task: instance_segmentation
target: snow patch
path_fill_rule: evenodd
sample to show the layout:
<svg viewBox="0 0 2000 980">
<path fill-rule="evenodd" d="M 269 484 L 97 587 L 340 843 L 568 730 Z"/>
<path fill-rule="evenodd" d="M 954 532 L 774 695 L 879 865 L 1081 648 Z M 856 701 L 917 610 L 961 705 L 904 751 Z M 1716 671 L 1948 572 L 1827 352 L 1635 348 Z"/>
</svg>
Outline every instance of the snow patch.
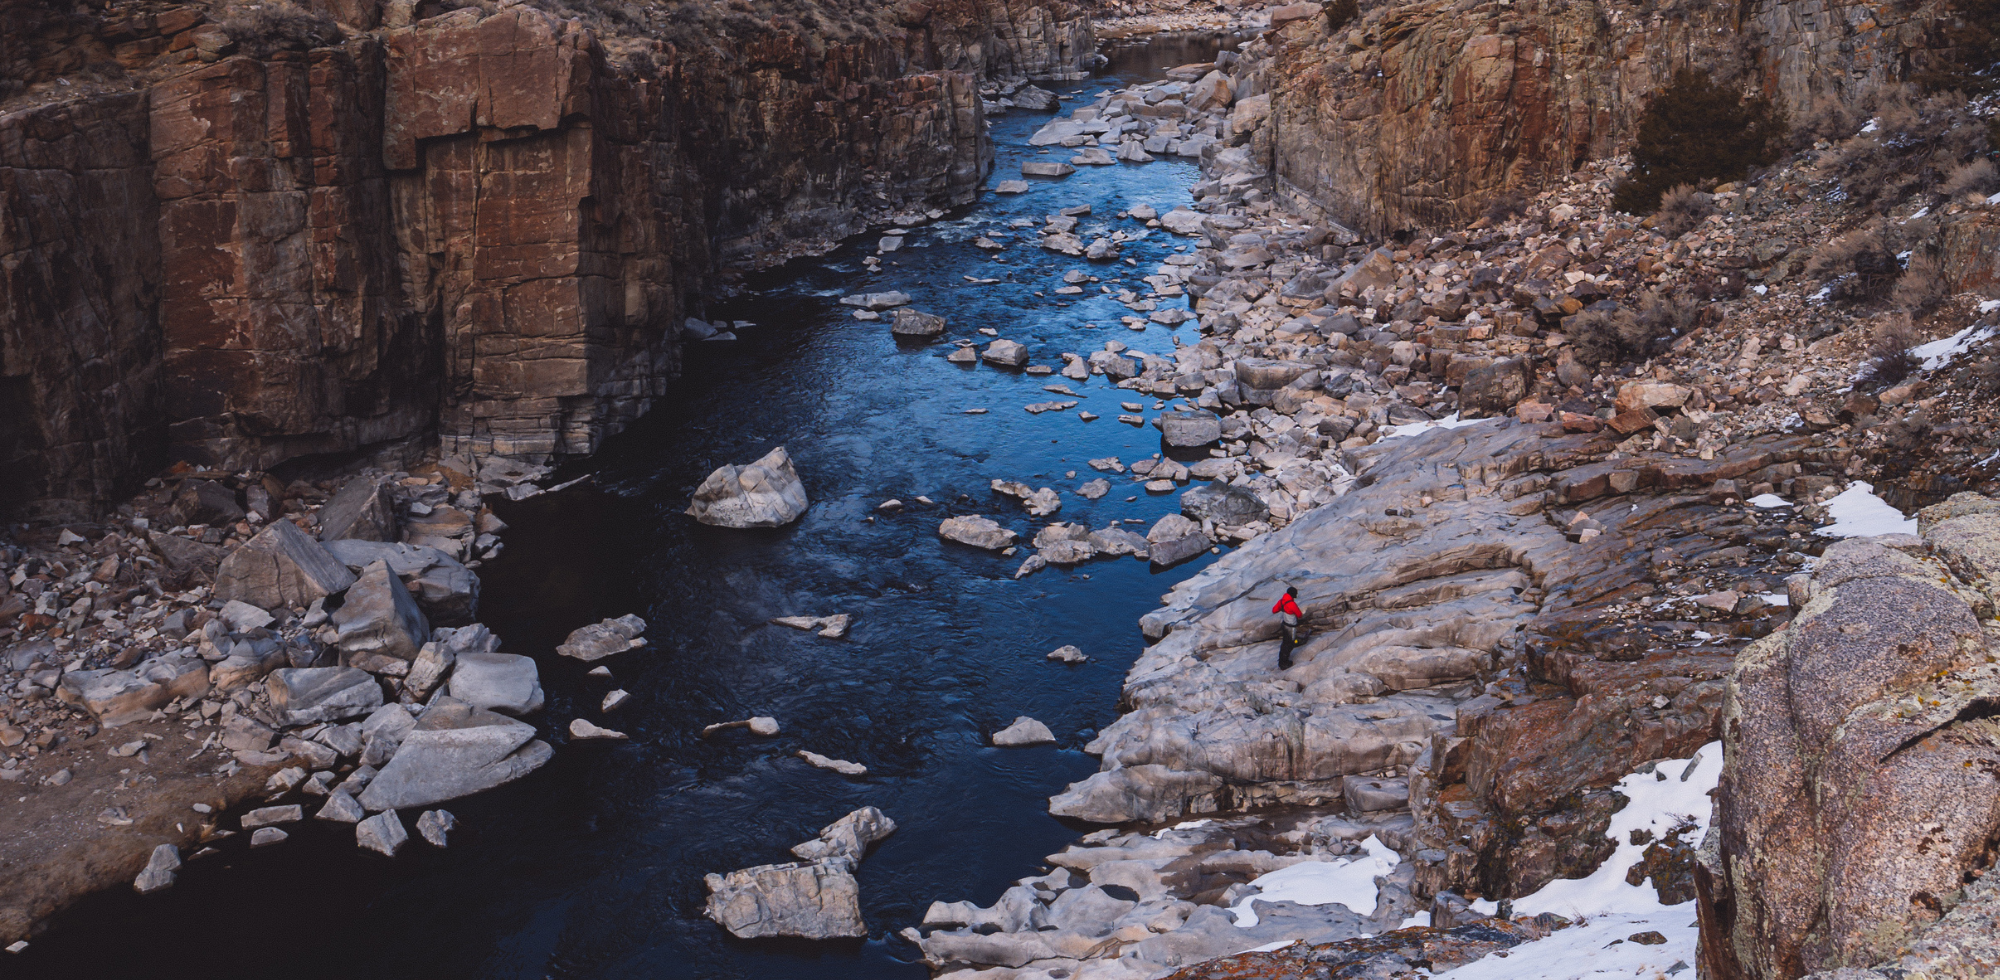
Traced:
<svg viewBox="0 0 2000 980">
<path fill-rule="evenodd" d="M 1845 538 L 1904 533 L 1915 534 L 1918 529 L 1918 522 L 1905 516 L 1873 492 L 1872 484 L 1855 481 L 1827 504 L 1827 509 L 1834 522 L 1818 529 L 1814 533 L 1824 536 Z"/>
<path fill-rule="evenodd" d="M 1450 429 L 1492 422 L 1497 419 L 1483 419 L 1461 420 L 1459 413 L 1455 412 L 1446 418 L 1394 426 L 1384 426 L 1380 430 L 1382 440 L 1420 434 L 1431 429 Z"/>
<path fill-rule="evenodd" d="M 1789 607 L 1789 593 L 1766 592 L 1757 594 L 1758 597 L 1766 601 L 1768 605 Z"/>
<path fill-rule="evenodd" d="M 1171 832 L 1197 829 L 1208 826 L 1214 822 L 1209 819 L 1184 821 L 1173 826 L 1155 832 L 1151 836 L 1158 840 Z"/>
<path fill-rule="evenodd" d="M 1782 497 L 1772 493 L 1766 493 L 1750 498 L 1747 502 L 1760 508 L 1772 509 L 1792 506 L 1791 502 Z"/>
<path fill-rule="evenodd" d="M 1366 855 L 1346 861 L 1308 861 L 1262 875 L 1248 883 L 1260 890 L 1258 894 L 1247 897 L 1230 910 L 1235 916 L 1235 925 L 1243 929 L 1255 926 L 1259 919 L 1252 905 L 1252 901 L 1291 902 L 1301 905 L 1340 904 L 1362 916 L 1373 914 L 1377 903 L 1375 877 L 1390 874 L 1400 861 L 1399 855 L 1371 834 L 1362 844 Z"/>
<path fill-rule="evenodd" d="M 1923 371 L 1933 371 L 1945 365 L 1954 357 L 1969 350 L 1976 344 L 2000 332 L 2000 328 L 1988 326 L 1972 325 L 1951 336 L 1911 348 L 1909 354 L 1923 362 Z"/>
<path fill-rule="evenodd" d="M 1623 778 L 1617 788 L 1629 801 L 1613 818 L 1605 836 L 1617 843 L 1617 851 L 1587 878 L 1556 881 L 1513 904 L 1516 916 L 1550 912 L 1582 922 L 1540 940 L 1515 946 L 1504 957 L 1491 955 L 1436 976 L 1453 980 L 1582 980 L 1586 978 L 1647 977 L 1693 962 L 1700 935 L 1691 903 L 1664 907 L 1651 883 L 1627 884 L 1624 875 L 1641 860 L 1646 846 L 1631 843 L 1633 830 L 1647 830 L 1654 839 L 1683 824 L 1695 825 L 1682 839 L 1695 846 L 1707 830 L 1713 808 L 1708 793 L 1718 785 L 1722 766 L 1722 744 L 1718 741 L 1704 745 L 1688 762 L 1663 762 Z M 1637 944 L 1630 937 L 1656 931 L 1666 938 L 1665 944 Z M 1480 900 L 1473 907 L 1490 915 L 1496 911 L 1495 902 Z"/>
</svg>

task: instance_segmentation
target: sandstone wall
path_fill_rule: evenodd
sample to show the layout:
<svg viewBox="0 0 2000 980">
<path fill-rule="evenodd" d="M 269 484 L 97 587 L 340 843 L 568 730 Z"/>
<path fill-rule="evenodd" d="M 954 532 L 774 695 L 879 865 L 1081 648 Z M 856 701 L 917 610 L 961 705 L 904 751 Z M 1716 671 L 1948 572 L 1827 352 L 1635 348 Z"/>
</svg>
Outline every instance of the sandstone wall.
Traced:
<svg viewBox="0 0 2000 980">
<path fill-rule="evenodd" d="M 152 80 L 139 88 L 0 115 L 0 431 L 0 508 L 82 513 L 170 455 L 206 468 L 266 468 L 288 459 L 442 440 L 448 452 L 531 458 L 590 452 L 662 394 L 679 369 L 679 324 L 722 267 L 775 263 L 865 229 L 869 214 L 969 203 L 991 163 L 978 84 L 987 78 L 1073 76 L 1092 54 L 1088 16 L 1055 0 L 972 0 L 917 10 L 903 29 L 845 44 L 774 31 L 689 50 L 628 38 L 649 56 L 621 63 L 588 28 L 523 5 L 488 15 L 475 7 L 353 36 L 339 47 L 233 56 L 229 36 L 188 8 L 106 15 L 93 32 L 58 39 L 80 65 L 110 58 Z M 15 75 L 39 79 L 33 99 L 58 95 L 43 69 L 68 63 L 38 48 Z"/>
<path fill-rule="evenodd" d="M 1617 151 L 1630 138 L 1646 99 L 1679 69 L 1691 66 L 1772 96 L 1793 112 L 1809 111 L 1817 98 L 1849 99 L 1860 92 L 1901 78 L 1921 60 L 1938 11 L 1935 0 L 1907 6 L 1805 0 L 1762 0 L 1745 4 L 1498 2 L 1419 2 L 1385 7 L 1329 36 L 1320 17 L 1298 21 L 1273 34 L 1276 56 L 1251 88 L 1272 93 L 1272 134 L 1262 146 L 1284 201 L 1306 214 L 1325 215 L 1368 234 L 1464 226 L 1508 187 L 1539 188 L 1545 180 Z"/>
</svg>

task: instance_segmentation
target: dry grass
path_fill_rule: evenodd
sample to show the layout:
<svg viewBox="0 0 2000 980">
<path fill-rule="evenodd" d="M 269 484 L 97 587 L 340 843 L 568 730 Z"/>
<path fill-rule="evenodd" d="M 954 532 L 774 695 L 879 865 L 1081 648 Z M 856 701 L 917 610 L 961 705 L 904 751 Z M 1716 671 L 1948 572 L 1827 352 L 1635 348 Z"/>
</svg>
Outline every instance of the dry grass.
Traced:
<svg viewBox="0 0 2000 980">
<path fill-rule="evenodd" d="M 337 22 L 326 14 L 308 10 L 282 0 L 272 0 L 252 7 L 236 7 L 223 22 L 222 27 L 243 52 L 263 58 L 280 50 L 304 50 L 338 44 L 344 37 Z"/>
<path fill-rule="evenodd" d="M 1691 184 L 1679 184 L 1662 194 L 1655 227 L 1669 238 L 1676 238 L 1695 229 L 1710 215 L 1714 213 L 1713 196 L 1702 192 Z"/>
<path fill-rule="evenodd" d="M 1871 336 L 1868 352 L 1870 356 L 1864 368 L 1866 380 L 1881 386 L 1894 385 L 1908 378 L 1919 365 L 1918 360 L 1909 353 L 1909 349 L 1917 345 L 1920 339 L 1907 315 L 1895 315 L 1878 324 Z"/>
<path fill-rule="evenodd" d="M 2000 172 L 1991 160 L 1982 157 L 1962 165 L 1953 171 L 1940 188 L 1940 192 L 1951 198 L 1973 193 L 1984 195 L 1993 193 L 2000 185 Z"/>
<path fill-rule="evenodd" d="M 1943 190 L 1990 145 L 1988 130 L 1970 111 L 1965 100 L 1954 94 L 1925 95 L 1913 86 L 1890 86 L 1860 102 L 1844 115 L 1828 110 L 1826 117 L 1854 127 L 1847 138 L 1823 137 L 1837 144 L 1815 162 L 1822 176 L 1838 181 L 1840 193 L 1857 203 L 1883 212 L 1919 192 Z M 1982 171 L 1967 171 L 1967 180 L 1976 180 Z M 1870 132 L 1858 132 L 1867 125 L 1872 120 Z"/>
<path fill-rule="evenodd" d="M 1806 274 L 1830 283 L 1832 299 L 1844 302 L 1859 302 L 1885 298 L 1904 271 L 1885 238 L 1882 225 L 1876 221 L 1865 226 L 1830 240 L 1816 249 L 1807 264 Z"/>
<path fill-rule="evenodd" d="M 1950 288 L 1939 262 L 1929 254 L 1918 254 L 1911 258 L 1903 274 L 1898 278 L 1891 292 L 1891 300 L 1898 307 L 1919 315 L 1928 313 L 1940 306 L 1950 297 Z"/>
<path fill-rule="evenodd" d="M 1690 298 L 1679 296 L 1668 297 L 1649 291 L 1639 296 L 1636 308 L 1623 307 L 1614 311 L 1586 311 L 1565 319 L 1563 328 L 1578 362 L 1594 368 L 1624 360 L 1638 360 L 1650 355 L 1659 344 L 1694 327 L 1700 315 L 1700 305 Z"/>
</svg>

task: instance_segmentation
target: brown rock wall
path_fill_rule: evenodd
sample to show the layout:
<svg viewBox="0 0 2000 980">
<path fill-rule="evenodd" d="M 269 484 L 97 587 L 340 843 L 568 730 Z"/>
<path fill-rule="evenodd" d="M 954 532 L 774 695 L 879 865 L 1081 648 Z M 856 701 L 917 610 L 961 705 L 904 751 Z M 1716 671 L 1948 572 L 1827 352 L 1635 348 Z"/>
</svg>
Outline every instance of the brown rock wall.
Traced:
<svg viewBox="0 0 2000 980">
<path fill-rule="evenodd" d="M 147 99 L 143 93 L 129 93 L 29 109 L 0 117 L 0 511 L 55 518 L 75 517 L 120 490 L 135 473 L 160 464 L 165 442 L 158 385 L 161 345 L 155 307 L 161 288 L 161 263 L 150 243 L 160 210 L 152 195 L 147 146 Z"/>
<path fill-rule="evenodd" d="M 842 44 L 774 30 L 685 51 L 650 40 L 653 57 L 614 63 L 590 29 L 522 5 L 489 15 L 473 7 L 355 37 L 339 47 L 235 57 L 183 43 L 202 16 L 176 8 L 42 25 L 46 42 L 6 63 L 9 74 L 32 79 L 112 58 L 160 76 L 137 91 L 0 115 L 0 409 L 0 457 L 15 462 L 0 479 L 0 505 L 18 509 L 104 502 L 118 480 L 156 468 L 166 451 L 204 467 L 263 469 L 297 456 L 346 453 L 442 437 L 448 451 L 533 458 L 590 452 L 664 393 L 679 367 L 679 323 L 724 266 L 771 264 L 866 229 L 870 215 L 970 202 L 991 163 L 978 84 L 988 78 L 1076 74 L 1092 54 L 1088 15 L 1057 0 L 958 0 L 906 16 L 906 29 Z M 364 31 L 376 22 L 364 3 L 341 17 Z"/>
<path fill-rule="evenodd" d="M 1902 77 L 1920 60 L 1937 3 L 1900 7 L 1818 0 L 1767 0 L 1751 4 L 1577 4 L 1540 0 L 1522 3 L 1417 3 L 1384 8 L 1331 37 L 1316 17 L 1275 32 L 1276 55 L 1258 89 L 1273 91 L 1272 125 L 1253 145 L 1266 153 L 1281 197 L 1300 211 L 1334 218 L 1365 233 L 1464 226 L 1505 188 L 1539 186 L 1589 160 L 1612 154 L 1631 136 L 1646 99 L 1679 69 L 1692 66 L 1773 96 L 1792 111 L 1807 111 L 1818 98 L 1844 99 Z"/>
</svg>

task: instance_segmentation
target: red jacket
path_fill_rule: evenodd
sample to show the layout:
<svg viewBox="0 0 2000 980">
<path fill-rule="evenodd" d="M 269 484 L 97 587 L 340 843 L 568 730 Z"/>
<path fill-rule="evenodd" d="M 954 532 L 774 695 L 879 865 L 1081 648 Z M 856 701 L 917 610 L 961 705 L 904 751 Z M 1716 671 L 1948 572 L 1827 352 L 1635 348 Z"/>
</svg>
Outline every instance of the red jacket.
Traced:
<svg viewBox="0 0 2000 980">
<path fill-rule="evenodd" d="M 1281 596 L 1272 608 L 1272 614 L 1283 614 L 1288 613 L 1293 616 L 1302 618 L 1302 613 L 1291 595 L 1286 594 Z"/>
</svg>

